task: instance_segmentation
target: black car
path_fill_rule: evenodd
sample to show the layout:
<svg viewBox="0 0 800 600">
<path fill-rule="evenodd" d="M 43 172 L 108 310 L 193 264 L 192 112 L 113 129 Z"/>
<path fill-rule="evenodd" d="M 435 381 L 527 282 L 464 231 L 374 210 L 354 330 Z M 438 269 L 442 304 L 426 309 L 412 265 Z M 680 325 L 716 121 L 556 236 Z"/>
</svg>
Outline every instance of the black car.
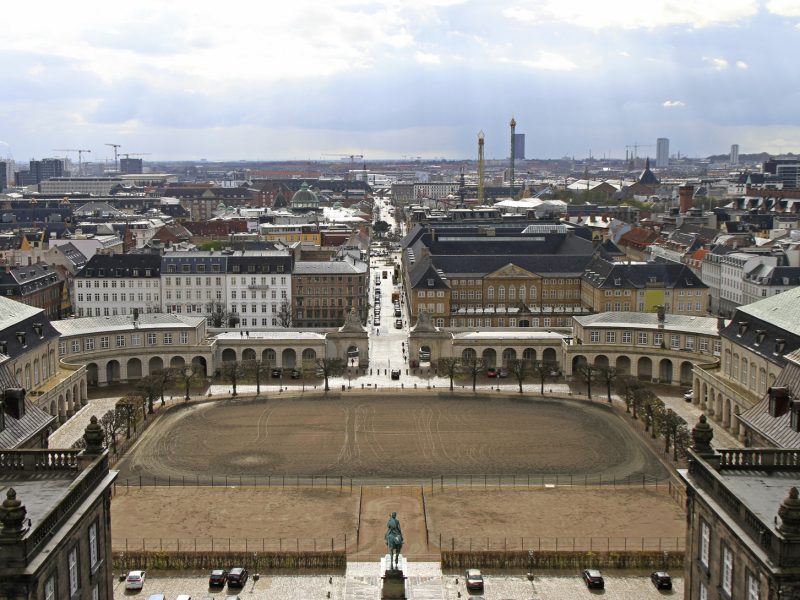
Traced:
<svg viewBox="0 0 800 600">
<path fill-rule="evenodd" d="M 394 380 L 399 380 L 400 378 L 400 370 L 395 369 L 391 371 L 391 379 Z"/>
<path fill-rule="evenodd" d="M 282 368 L 273 368 L 271 371 L 271 376 L 274 378 L 281 378 L 282 376 Z"/>
<path fill-rule="evenodd" d="M 587 569 L 582 572 L 582 576 L 586 584 L 587 588 L 604 589 L 604 580 L 600 571 L 595 569 Z"/>
<path fill-rule="evenodd" d="M 292 369 L 290 373 L 291 380 L 292 379 L 300 379 L 302 375 L 301 371 L 297 369 Z"/>
<path fill-rule="evenodd" d="M 672 583 L 671 576 L 666 572 L 653 572 L 650 577 L 653 584 L 657 589 L 672 590 Z"/>
<path fill-rule="evenodd" d="M 248 572 L 246 569 L 237 567 L 230 570 L 228 577 L 228 587 L 244 587 L 248 578 Z"/>
<path fill-rule="evenodd" d="M 222 586 L 226 585 L 228 574 L 226 570 L 216 569 L 211 572 L 209 579 L 209 587 Z"/>
</svg>

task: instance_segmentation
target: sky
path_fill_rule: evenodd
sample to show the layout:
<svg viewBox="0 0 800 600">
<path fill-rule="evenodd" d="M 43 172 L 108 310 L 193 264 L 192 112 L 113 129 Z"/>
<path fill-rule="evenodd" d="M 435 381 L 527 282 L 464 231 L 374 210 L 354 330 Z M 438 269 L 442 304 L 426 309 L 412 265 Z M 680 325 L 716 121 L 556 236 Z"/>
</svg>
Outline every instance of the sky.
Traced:
<svg viewBox="0 0 800 600">
<path fill-rule="evenodd" d="M 0 154 L 19 161 L 64 154 L 53 149 L 91 149 L 83 160 L 104 160 L 114 155 L 107 143 L 121 144 L 119 152 L 148 153 L 144 160 L 337 160 L 336 154 L 363 154 L 366 159 L 417 157 L 476 158 L 478 131 L 485 132 L 487 158 L 509 156 L 509 120 L 515 117 L 518 133 L 526 133 L 526 157 L 624 157 L 627 145 L 639 144 L 638 155 L 655 155 L 656 137 L 670 138 L 670 153 L 695 156 L 726 153 L 737 142 L 741 152 L 800 152 L 800 72 L 800 0 L 396 0 L 376 1 L 340 0 L 185 1 L 141 0 L 130 2 L 48 0 L 3 6 L 0 42 Z"/>
</svg>

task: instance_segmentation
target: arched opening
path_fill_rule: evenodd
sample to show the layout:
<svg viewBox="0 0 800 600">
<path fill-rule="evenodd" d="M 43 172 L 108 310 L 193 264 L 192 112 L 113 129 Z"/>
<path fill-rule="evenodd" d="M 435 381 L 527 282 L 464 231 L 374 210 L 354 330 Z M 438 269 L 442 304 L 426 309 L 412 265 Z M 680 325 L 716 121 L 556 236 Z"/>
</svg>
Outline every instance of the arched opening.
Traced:
<svg viewBox="0 0 800 600">
<path fill-rule="evenodd" d="M 483 351 L 482 356 L 485 367 L 496 367 L 496 351 L 492 348 L 488 348 Z"/>
<path fill-rule="evenodd" d="M 528 347 L 524 349 L 522 355 L 523 360 L 528 361 L 526 362 L 532 363 L 536 361 L 536 349 Z"/>
<path fill-rule="evenodd" d="M 98 365 L 92 362 L 87 364 L 87 381 L 88 385 L 94 386 L 98 386 Z"/>
<path fill-rule="evenodd" d="M 148 374 L 153 374 L 162 371 L 164 367 L 162 358 L 158 356 L 150 358 L 148 362 Z"/>
<path fill-rule="evenodd" d="M 579 374 L 583 367 L 587 364 L 587 360 L 585 356 L 581 355 L 577 355 L 573 357 L 572 364 L 572 371 L 573 375 Z"/>
<path fill-rule="evenodd" d="M 316 359 L 317 355 L 315 350 L 310 348 L 305 348 L 302 353 L 302 360 L 304 364 L 313 363 Z"/>
<path fill-rule="evenodd" d="M 722 417 L 722 422 L 724 427 L 730 427 L 731 419 L 731 403 L 730 398 L 725 397 L 724 401 Z"/>
<path fill-rule="evenodd" d="M 731 433 L 738 436 L 740 433 L 740 423 L 738 417 L 741 413 L 739 405 L 735 405 L 733 409 L 733 414 L 730 425 Z"/>
<path fill-rule="evenodd" d="M 607 356 L 603 355 L 597 355 L 594 360 L 594 366 L 597 368 L 608 368 L 609 364 L 609 360 Z"/>
<path fill-rule="evenodd" d="M 81 403 L 84 404 L 88 401 L 87 390 L 87 382 L 85 381 L 81 381 Z"/>
<path fill-rule="evenodd" d="M 55 400 L 52 400 L 49 407 L 49 412 L 50 416 L 57 416 L 57 412 L 56 411 L 57 409 Z"/>
<path fill-rule="evenodd" d="M 116 360 L 110 360 L 106 365 L 106 382 L 110 384 L 111 383 L 120 381 L 120 363 Z"/>
<path fill-rule="evenodd" d="M 237 358 L 235 350 L 231 348 L 225 348 L 222 353 L 222 362 L 236 362 Z"/>
<path fill-rule="evenodd" d="M 127 373 L 127 380 L 140 379 L 142 376 L 142 364 L 140 358 L 132 358 L 127 361 L 127 365 L 126 369 Z"/>
<path fill-rule="evenodd" d="M 672 383 L 673 377 L 673 367 L 671 359 L 662 359 L 659 366 L 659 378 L 660 382 L 665 383 Z"/>
<path fill-rule="evenodd" d="M 630 374 L 631 366 L 631 362 L 628 356 L 623 355 L 617 357 L 615 365 L 617 372 L 623 375 L 627 375 Z"/>
<path fill-rule="evenodd" d="M 207 362 L 204 356 L 196 356 L 192 358 L 191 364 L 193 371 L 200 376 L 205 377 L 207 376 Z"/>
<path fill-rule="evenodd" d="M 24 387 L 29 390 L 32 389 L 31 370 L 30 364 L 26 364 L 24 368 L 24 380 L 25 382 Z"/>
<path fill-rule="evenodd" d="M 428 345 L 424 345 L 420 347 L 419 353 L 419 357 L 420 363 L 430 363 L 431 359 L 431 349 Z"/>
<path fill-rule="evenodd" d="M 294 349 L 290 348 L 285 348 L 282 353 L 282 364 L 283 368 L 288 368 L 290 369 L 296 367 L 296 353 Z"/>
<path fill-rule="evenodd" d="M 256 351 L 251 348 L 245 348 L 242 353 L 242 361 L 256 361 Z"/>
<path fill-rule="evenodd" d="M 359 349 L 356 345 L 352 345 L 347 348 L 346 355 L 347 365 L 352 366 L 357 365 L 359 360 Z"/>
<path fill-rule="evenodd" d="M 183 369 L 185 366 L 185 359 L 181 356 L 173 356 L 170 361 L 170 369 Z"/>
<path fill-rule="evenodd" d="M 58 398 L 58 415 L 61 422 L 65 422 L 66 418 L 66 410 L 64 397 L 61 393 Z"/>
<path fill-rule="evenodd" d="M 542 354 L 542 361 L 546 364 L 554 365 L 558 363 L 557 358 L 556 350 L 553 348 L 546 348 Z"/>
<path fill-rule="evenodd" d="M 67 415 L 71 417 L 75 411 L 75 407 L 72 398 L 72 394 L 70 389 L 67 389 L 65 393 L 65 399 L 66 405 Z"/>
<path fill-rule="evenodd" d="M 79 391 L 79 387 L 77 383 L 73 387 L 73 401 L 76 407 L 77 411 L 81 406 Z"/>
<path fill-rule="evenodd" d="M 507 367 L 515 360 L 517 355 L 515 349 L 511 348 L 505 348 L 502 353 L 502 366 Z"/>
<path fill-rule="evenodd" d="M 682 361 L 680 368 L 680 381 L 681 385 L 691 385 L 693 377 L 693 366 L 691 362 L 687 361 Z"/>
<path fill-rule="evenodd" d="M 700 398 L 694 398 L 695 403 L 699 402 L 702 404 L 702 408 L 706 406 L 708 399 L 708 387 L 706 383 L 702 383 L 701 390 Z"/>
<path fill-rule="evenodd" d="M 652 360 L 648 357 L 642 357 L 638 360 L 637 367 L 638 379 L 648 381 L 652 379 Z"/>
<path fill-rule="evenodd" d="M 718 392 L 717 399 L 715 410 L 715 420 L 720 421 L 723 419 L 723 415 L 722 411 L 723 411 L 724 402 L 722 394 Z"/>
<path fill-rule="evenodd" d="M 275 350 L 270 348 L 262 350 L 262 363 L 274 366 L 277 361 L 277 356 Z"/>
<path fill-rule="evenodd" d="M 462 361 L 468 364 L 473 363 L 476 359 L 477 355 L 475 350 L 472 348 L 465 348 L 462 352 Z"/>
</svg>

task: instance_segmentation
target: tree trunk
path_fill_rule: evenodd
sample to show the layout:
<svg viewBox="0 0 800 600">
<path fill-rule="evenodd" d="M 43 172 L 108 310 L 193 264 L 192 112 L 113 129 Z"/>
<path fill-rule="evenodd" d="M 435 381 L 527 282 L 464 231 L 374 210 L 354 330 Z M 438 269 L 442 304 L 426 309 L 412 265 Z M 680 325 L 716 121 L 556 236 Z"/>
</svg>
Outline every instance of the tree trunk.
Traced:
<svg viewBox="0 0 800 600">
<path fill-rule="evenodd" d="M 611 393 L 611 380 L 607 380 L 607 394 L 608 402 L 610 403 L 612 402 Z"/>
</svg>

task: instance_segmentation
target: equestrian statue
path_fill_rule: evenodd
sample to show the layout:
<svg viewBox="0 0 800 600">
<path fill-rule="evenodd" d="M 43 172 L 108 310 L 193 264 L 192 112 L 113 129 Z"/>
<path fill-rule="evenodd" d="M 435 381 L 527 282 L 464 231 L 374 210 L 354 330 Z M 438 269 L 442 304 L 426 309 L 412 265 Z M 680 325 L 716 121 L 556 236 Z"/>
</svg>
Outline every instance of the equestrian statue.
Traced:
<svg viewBox="0 0 800 600">
<path fill-rule="evenodd" d="M 387 531 L 385 534 L 385 541 L 389 550 L 390 560 L 389 567 L 397 570 L 400 553 L 403 545 L 403 538 L 399 521 L 396 517 L 396 512 L 392 512 L 387 524 Z"/>
</svg>

